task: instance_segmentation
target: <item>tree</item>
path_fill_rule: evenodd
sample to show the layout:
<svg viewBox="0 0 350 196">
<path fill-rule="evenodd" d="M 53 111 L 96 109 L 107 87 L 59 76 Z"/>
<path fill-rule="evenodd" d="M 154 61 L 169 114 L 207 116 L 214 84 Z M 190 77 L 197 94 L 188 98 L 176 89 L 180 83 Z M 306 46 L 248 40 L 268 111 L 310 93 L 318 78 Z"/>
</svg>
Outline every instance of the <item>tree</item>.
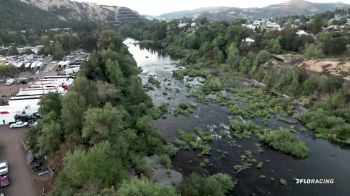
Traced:
<svg viewBox="0 0 350 196">
<path fill-rule="evenodd" d="M 61 139 L 63 135 L 63 130 L 60 124 L 56 122 L 51 121 L 49 124 L 44 125 L 40 135 L 38 137 L 37 142 L 37 146 L 39 150 L 38 154 L 41 156 L 45 155 L 52 156 L 53 156 L 58 149 L 60 144 L 61 144 Z"/>
<path fill-rule="evenodd" d="M 304 52 L 304 56 L 306 59 L 310 59 L 321 58 L 323 55 L 322 50 L 318 48 L 315 44 L 309 44 L 311 45 L 307 45 L 305 50 Z"/>
<path fill-rule="evenodd" d="M 75 80 L 71 89 L 71 90 L 76 92 L 77 93 L 85 99 L 85 103 L 87 106 L 91 106 L 93 107 L 99 105 L 99 100 L 98 96 L 97 89 L 95 82 L 88 80 L 86 77 L 82 76 L 78 76 Z"/>
<path fill-rule="evenodd" d="M 82 186 L 91 181 L 94 180 L 98 181 L 102 187 L 109 187 L 121 183 L 127 176 L 127 171 L 124 167 L 121 162 L 117 157 L 111 157 L 112 151 L 111 145 L 108 141 L 103 143 L 97 144 L 88 151 L 77 149 L 73 153 L 69 153 L 65 156 L 64 160 L 65 164 L 64 169 L 64 173 L 71 182 L 76 186 Z"/>
<path fill-rule="evenodd" d="M 319 33 L 322 29 L 323 24 L 323 20 L 321 16 L 320 15 L 316 15 L 313 19 L 312 23 L 311 24 L 311 31 L 315 34 Z"/>
<path fill-rule="evenodd" d="M 319 86 L 321 91 L 323 92 L 330 93 L 334 92 L 343 87 L 344 80 L 342 76 L 338 76 L 332 75 L 328 76 L 322 75 L 320 81 L 320 86 Z"/>
<path fill-rule="evenodd" d="M 56 114 L 58 118 L 59 116 L 60 118 L 62 106 L 61 103 L 61 98 L 59 94 L 57 93 L 48 93 L 41 97 L 39 104 L 40 108 L 39 109 L 39 114 L 40 112 L 41 116 L 44 116 L 51 112 L 54 112 L 55 116 Z"/>
<path fill-rule="evenodd" d="M 70 137 L 73 133 L 79 133 L 82 129 L 82 122 L 84 113 L 86 109 L 86 102 L 84 98 L 76 92 L 72 91 L 70 91 L 63 97 L 62 104 L 62 119 L 63 125 L 65 132 L 65 137 L 66 139 Z"/>
<path fill-rule="evenodd" d="M 161 187 L 155 184 L 149 180 L 147 179 L 139 179 L 135 178 L 129 181 L 124 181 L 120 188 L 119 189 L 117 194 L 115 195 L 126 196 L 174 196 L 178 195 L 173 187 Z"/>
<path fill-rule="evenodd" d="M 265 50 L 269 51 L 271 53 L 276 54 L 280 54 L 282 51 L 281 46 L 278 40 L 276 39 L 270 39 L 268 40 L 264 40 L 263 43 L 265 46 Z"/>
<path fill-rule="evenodd" d="M 261 50 L 258 54 L 256 58 L 256 60 L 258 64 L 259 65 L 263 64 L 270 60 L 272 56 L 269 52 L 265 50 Z"/>
<path fill-rule="evenodd" d="M 117 33 L 114 31 L 110 29 L 104 29 L 106 30 L 102 30 L 98 39 L 98 48 L 101 50 L 106 50 L 108 49 L 115 50 L 120 48 L 121 42 Z"/>
<path fill-rule="evenodd" d="M 116 61 L 112 62 L 109 58 L 106 63 L 106 65 L 109 75 L 109 80 L 118 87 L 118 86 L 122 86 L 120 85 L 124 84 L 124 78 L 123 73 L 120 67 L 118 62 Z"/>
<path fill-rule="evenodd" d="M 126 125 L 123 112 L 116 109 L 111 106 L 112 105 L 107 104 L 104 108 L 92 108 L 87 110 L 85 114 L 84 126 L 83 130 L 82 135 L 92 145 L 101 141 L 108 140 L 113 140 L 117 139 L 125 128 L 125 124 Z"/>
<path fill-rule="evenodd" d="M 16 55 L 20 54 L 19 53 L 16 47 L 15 46 L 11 46 L 11 48 L 10 46 L 7 52 L 7 55 L 11 56 Z"/>
<path fill-rule="evenodd" d="M 147 95 L 144 91 L 140 80 L 137 76 L 133 76 L 130 78 L 128 90 L 129 97 L 128 95 L 130 101 L 135 105 L 137 105 L 140 103 L 147 101 L 149 101 L 149 97 Z"/>
<path fill-rule="evenodd" d="M 332 38 L 329 42 L 326 43 L 327 50 L 328 50 L 330 54 L 340 55 L 340 54 L 344 53 L 347 48 L 346 46 L 348 42 L 348 40 L 344 37 L 334 37 L 336 38 Z"/>
<path fill-rule="evenodd" d="M 7 79 L 5 78 L 10 78 L 17 77 L 20 72 L 18 68 L 15 66 L 11 64 L 7 65 L 3 64 L 0 63 L 0 78 Z"/>
<path fill-rule="evenodd" d="M 54 46 L 53 55 L 53 59 L 56 60 L 62 60 L 65 54 L 63 49 L 61 43 L 57 42 L 55 42 Z"/>
</svg>

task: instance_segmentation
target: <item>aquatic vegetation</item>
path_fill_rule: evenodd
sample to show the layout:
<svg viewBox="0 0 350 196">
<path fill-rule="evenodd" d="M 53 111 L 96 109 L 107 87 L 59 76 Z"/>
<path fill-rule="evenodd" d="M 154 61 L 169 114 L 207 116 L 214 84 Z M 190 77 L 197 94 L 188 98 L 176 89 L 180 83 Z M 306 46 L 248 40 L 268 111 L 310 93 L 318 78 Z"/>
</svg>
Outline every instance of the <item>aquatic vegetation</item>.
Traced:
<svg viewBox="0 0 350 196">
<path fill-rule="evenodd" d="M 261 169 L 263 167 L 263 163 L 262 162 L 258 162 L 256 166 L 257 169 Z"/>
<path fill-rule="evenodd" d="M 280 184 L 286 186 L 287 185 L 287 181 L 285 179 L 281 178 L 280 180 Z"/>
<path fill-rule="evenodd" d="M 153 77 L 155 76 L 149 76 L 148 79 L 148 83 L 149 83 L 156 86 L 158 88 L 160 88 L 160 84 L 161 84 L 159 80 L 158 82 L 158 80 Z"/>
<path fill-rule="evenodd" d="M 169 106 L 165 103 L 162 103 L 159 107 L 155 107 L 151 108 L 148 112 L 151 117 L 155 120 L 159 119 L 160 118 L 165 114 L 168 112 L 168 108 L 166 107 Z"/>
<path fill-rule="evenodd" d="M 184 102 L 183 102 L 181 103 L 175 108 L 174 113 L 175 116 L 184 115 L 186 116 L 190 114 L 191 113 L 193 112 L 190 109 L 190 107 L 188 103 Z"/>
<path fill-rule="evenodd" d="M 186 132 L 182 130 L 178 130 L 177 133 L 179 137 L 182 141 L 186 142 L 186 144 L 190 146 L 193 150 L 198 150 L 202 152 L 198 155 L 201 156 L 206 155 L 210 155 L 211 150 L 212 150 L 209 144 L 207 143 L 213 140 L 213 137 L 208 133 L 199 128 L 196 128 L 195 130 L 196 134 L 191 134 Z M 175 145 L 181 146 L 184 148 L 186 148 L 183 143 L 176 142 Z"/>
<path fill-rule="evenodd" d="M 298 158 L 306 158 L 309 154 L 309 150 L 305 144 L 301 141 L 292 133 L 289 130 L 285 129 L 278 129 L 280 130 L 273 131 L 269 131 L 265 130 L 262 134 L 260 133 L 258 134 L 259 140 L 274 149 L 285 153 L 290 154 Z"/>
<path fill-rule="evenodd" d="M 317 109 L 308 112 L 298 117 L 298 119 L 304 123 L 310 129 L 315 133 L 316 137 L 327 139 L 329 139 L 332 141 L 350 146 L 350 127 L 349 120 L 346 121 L 345 119 L 350 119 L 346 116 L 350 114 L 350 111 L 345 111 L 345 109 L 341 112 L 333 112 L 328 112 L 322 109 Z M 342 113 L 343 115 L 339 115 L 339 113 Z"/>
<path fill-rule="evenodd" d="M 283 122 L 287 124 L 297 124 L 298 123 L 296 119 L 292 118 L 288 118 L 283 116 L 278 116 L 277 119 L 278 121 Z"/>
<path fill-rule="evenodd" d="M 237 139 L 250 139 L 255 132 L 259 129 L 252 121 L 242 122 L 238 120 L 232 120 L 230 123 L 230 127 L 232 135 Z"/>
</svg>

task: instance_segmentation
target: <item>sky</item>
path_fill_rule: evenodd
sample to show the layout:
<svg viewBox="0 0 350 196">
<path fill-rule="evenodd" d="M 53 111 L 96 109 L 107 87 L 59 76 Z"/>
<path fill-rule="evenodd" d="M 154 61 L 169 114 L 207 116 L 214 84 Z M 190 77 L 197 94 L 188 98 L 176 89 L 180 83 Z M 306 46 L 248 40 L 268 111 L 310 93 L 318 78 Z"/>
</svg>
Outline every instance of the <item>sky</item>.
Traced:
<svg viewBox="0 0 350 196">
<path fill-rule="evenodd" d="M 288 0 L 76 0 L 74 1 L 87 2 L 93 2 L 98 4 L 109 5 L 125 6 L 137 11 L 141 14 L 148 15 L 153 15 L 153 16 L 175 11 L 187 10 L 191 10 L 196 8 L 205 7 L 221 6 L 246 8 L 249 7 L 262 7 L 273 4 L 279 3 L 288 2 Z M 309 0 L 307 1 L 324 3 L 327 2 L 337 2 L 342 1 L 342 2 L 350 4 L 350 0 Z"/>
</svg>

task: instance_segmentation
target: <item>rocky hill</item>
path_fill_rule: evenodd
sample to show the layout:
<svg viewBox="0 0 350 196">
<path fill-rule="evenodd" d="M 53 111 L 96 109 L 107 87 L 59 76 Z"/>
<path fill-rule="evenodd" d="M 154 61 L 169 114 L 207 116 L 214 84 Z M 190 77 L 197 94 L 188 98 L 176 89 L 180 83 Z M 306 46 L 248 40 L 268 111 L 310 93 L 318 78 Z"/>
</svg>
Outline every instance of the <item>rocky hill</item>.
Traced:
<svg viewBox="0 0 350 196">
<path fill-rule="evenodd" d="M 99 5 L 91 3 L 83 3 L 74 1 L 66 0 L 22 0 L 22 1 L 34 6 L 38 8 L 49 12 L 55 15 L 60 19 L 66 21 L 73 20 L 84 21 L 82 20 L 104 22 L 109 21 L 115 23 L 120 23 L 131 20 L 139 20 L 144 18 L 137 13 L 137 12 L 125 7 L 111 6 Z"/>
<path fill-rule="evenodd" d="M 312 15 L 318 13 L 329 11 L 333 11 L 337 8 L 350 8 L 350 5 L 342 3 L 314 3 L 302 0 L 292 0 L 286 3 L 276 4 L 261 8 L 247 8 L 221 7 L 202 8 L 188 11 L 183 11 L 168 13 L 159 16 L 159 18 L 164 19 L 169 19 L 185 17 L 190 17 L 195 18 L 202 17 L 206 17 L 210 20 L 216 21 L 217 20 L 225 20 L 230 21 L 238 18 L 257 19 L 268 18 L 283 17 L 291 15 Z"/>
<path fill-rule="evenodd" d="M 90 3 L 83 3 L 67 0 L 0 0 L 0 20 L 1 28 L 6 29 L 17 29 L 38 28 L 57 27 L 61 27 L 73 22 L 85 22 L 108 23 L 115 25 L 119 25 L 128 21 L 133 21 L 144 20 L 144 17 L 137 13 L 137 12 L 125 7 L 99 5 Z"/>
</svg>

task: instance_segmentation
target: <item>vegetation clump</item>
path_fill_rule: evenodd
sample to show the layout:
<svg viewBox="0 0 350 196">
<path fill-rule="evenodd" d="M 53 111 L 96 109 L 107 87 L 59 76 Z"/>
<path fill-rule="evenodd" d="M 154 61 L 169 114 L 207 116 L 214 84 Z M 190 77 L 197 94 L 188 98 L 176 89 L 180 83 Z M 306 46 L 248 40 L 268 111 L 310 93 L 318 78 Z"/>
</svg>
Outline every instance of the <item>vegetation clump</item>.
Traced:
<svg viewBox="0 0 350 196">
<path fill-rule="evenodd" d="M 150 75 L 148 78 L 148 83 L 149 83 L 156 86 L 158 88 L 160 88 L 160 83 L 161 85 L 160 81 L 158 81 L 155 77 Z"/>
<path fill-rule="evenodd" d="M 288 130 L 284 129 L 278 129 L 280 130 L 272 131 L 264 131 L 264 133 L 260 134 L 258 134 L 259 140 L 274 149 L 294 156 L 301 159 L 306 158 L 309 154 L 309 150 L 305 144 L 301 141 L 292 133 Z"/>
</svg>

